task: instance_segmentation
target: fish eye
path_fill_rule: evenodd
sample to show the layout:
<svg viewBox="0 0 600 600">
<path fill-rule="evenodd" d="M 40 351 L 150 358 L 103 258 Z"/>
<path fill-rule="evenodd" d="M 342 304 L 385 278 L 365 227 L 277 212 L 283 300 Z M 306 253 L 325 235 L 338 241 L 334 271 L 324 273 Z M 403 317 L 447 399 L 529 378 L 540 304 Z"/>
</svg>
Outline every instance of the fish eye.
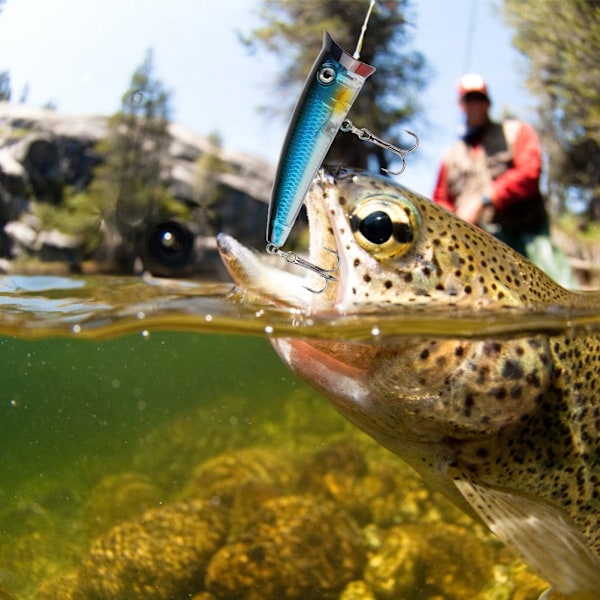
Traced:
<svg viewBox="0 0 600 600">
<path fill-rule="evenodd" d="M 356 205 L 350 217 L 350 224 L 356 240 L 358 244 L 377 258 L 390 258 L 403 255 L 411 248 L 416 237 L 420 220 L 418 213 L 412 204 L 398 196 L 388 195 L 378 195 L 376 196 L 369 196 Z"/>
<path fill-rule="evenodd" d="M 391 218 L 386 212 L 377 210 L 360 219 L 353 215 L 351 221 L 353 231 L 359 231 L 363 237 L 374 244 L 382 244 L 389 240 L 393 233 L 393 224 Z"/>
<path fill-rule="evenodd" d="M 336 76 L 336 71 L 332 65 L 328 63 L 324 63 L 319 69 L 317 74 L 317 78 L 320 83 L 324 85 L 328 85 L 332 84 L 335 80 Z"/>
</svg>

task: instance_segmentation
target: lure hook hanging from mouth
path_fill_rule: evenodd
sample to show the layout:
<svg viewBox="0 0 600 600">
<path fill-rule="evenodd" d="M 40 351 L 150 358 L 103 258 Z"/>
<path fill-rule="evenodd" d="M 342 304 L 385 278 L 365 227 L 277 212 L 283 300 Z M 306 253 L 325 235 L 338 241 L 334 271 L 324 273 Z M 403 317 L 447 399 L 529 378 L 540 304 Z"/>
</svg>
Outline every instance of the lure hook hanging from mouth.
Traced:
<svg viewBox="0 0 600 600">
<path fill-rule="evenodd" d="M 331 274 L 338 270 L 340 262 L 339 254 L 334 250 L 327 248 L 323 248 L 327 251 L 335 255 L 337 260 L 336 266 L 331 269 L 324 269 L 300 257 L 294 251 L 283 251 L 273 244 L 268 243 L 266 249 L 267 253 L 271 254 L 275 254 L 285 259 L 288 263 L 297 265 L 312 271 L 316 273 L 324 279 L 324 284 L 322 288 L 317 290 L 304 286 L 310 292 L 317 294 L 323 293 L 327 288 L 330 281 L 338 282 L 337 278 Z"/>
<path fill-rule="evenodd" d="M 385 168 L 380 169 L 386 174 L 391 175 L 399 175 L 406 169 L 406 155 L 416 150 L 419 145 L 419 138 L 415 133 L 409 130 L 404 130 L 416 140 L 414 146 L 408 149 L 402 149 L 376 136 L 366 128 L 359 128 L 355 127 L 351 120 L 347 118 L 342 123 L 340 129 L 342 132 L 351 133 L 357 136 L 360 140 L 369 142 L 392 152 L 400 157 L 402 161 L 402 168 L 398 171 L 391 171 Z"/>
</svg>

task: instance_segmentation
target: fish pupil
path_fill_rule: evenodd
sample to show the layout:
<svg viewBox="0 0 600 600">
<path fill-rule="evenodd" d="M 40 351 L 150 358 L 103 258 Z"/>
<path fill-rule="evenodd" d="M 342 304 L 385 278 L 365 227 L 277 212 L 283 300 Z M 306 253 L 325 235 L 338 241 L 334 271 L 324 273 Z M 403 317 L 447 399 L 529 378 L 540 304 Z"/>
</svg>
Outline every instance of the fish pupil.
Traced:
<svg viewBox="0 0 600 600">
<path fill-rule="evenodd" d="M 393 233 L 393 224 L 389 215 L 383 211 L 375 211 L 367 216 L 358 223 L 358 229 L 365 238 L 372 243 L 377 244 L 382 244 L 389 240 Z"/>
</svg>

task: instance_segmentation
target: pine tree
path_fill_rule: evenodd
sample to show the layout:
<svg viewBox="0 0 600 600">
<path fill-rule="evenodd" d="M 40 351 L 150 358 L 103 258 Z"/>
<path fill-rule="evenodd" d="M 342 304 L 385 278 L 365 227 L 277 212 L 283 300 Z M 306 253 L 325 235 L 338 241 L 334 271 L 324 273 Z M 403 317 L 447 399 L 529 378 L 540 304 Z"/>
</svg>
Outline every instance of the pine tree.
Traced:
<svg viewBox="0 0 600 600">
<path fill-rule="evenodd" d="M 10 101 L 11 97 L 11 92 L 10 73 L 7 71 L 2 71 L 0 74 L 0 101 Z"/>
<path fill-rule="evenodd" d="M 149 50 L 143 62 L 134 72 L 128 89 L 122 97 L 121 110 L 111 117 L 108 137 L 103 149 L 106 162 L 96 173 L 96 186 L 107 188 L 109 204 L 114 204 L 118 226 L 122 228 L 135 227 L 161 210 L 161 204 L 166 199 L 165 171 L 168 167 L 168 149 L 170 141 L 168 126 L 170 113 L 168 93 L 161 82 L 153 77 L 153 52 Z"/>
<path fill-rule="evenodd" d="M 527 83 L 532 92 L 540 101 L 539 110 L 541 140 L 549 159 L 549 187 L 552 198 L 560 210 L 564 210 L 567 197 L 588 205 L 590 216 L 600 221 L 600 86 L 600 80 L 597 73 L 600 56 L 600 4 L 595 0 L 529 0 L 525 2 L 518 0 L 505 0 L 504 9 L 507 20 L 515 29 L 514 44 L 528 59 Z"/>
</svg>

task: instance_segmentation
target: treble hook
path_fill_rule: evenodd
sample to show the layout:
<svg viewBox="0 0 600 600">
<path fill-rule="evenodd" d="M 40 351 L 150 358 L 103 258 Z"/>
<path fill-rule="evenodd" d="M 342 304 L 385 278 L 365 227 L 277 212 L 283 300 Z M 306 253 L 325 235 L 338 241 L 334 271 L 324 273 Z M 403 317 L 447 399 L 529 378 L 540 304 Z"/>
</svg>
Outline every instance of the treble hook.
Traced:
<svg viewBox="0 0 600 600">
<path fill-rule="evenodd" d="M 273 244 L 268 243 L 266 247 L 267 254 L 275 254 L 285 259 L 288 263 L 297 265 L 303 267 L 312 271 L 324 278 L 325 282 L 323 288 L 315 290 L 303 285 L 310 292 L 317 294 L 323 293 L 327 288 L 330 281 L 337 281 L 337 278 L 330 274 L 338 270 L 340 262 L 339 254 L 334 250 L 327 248 L 323 248 L 327 251 L 336 255 L 337 263 L 333 269 L 324 269 L 298 256 L 295 252 L 291 251 L 285 252 Z"/>
<path fill-rule="evenodd" d="M 383 168 L 380 170 L 389 175 L 399 175 L 406 169 L 406 155 L 417 149 L 419 145 L 419 139 L 417 135 L 409 130 L 404 130 L 415 139 L 415 143 L 413 147 L 409 149 L 402 149 L 376 136 L 366 128 L 358 128 L 354 126 L 350 119 L 345 119 L 342 123 L 340 130 L 344 132 L 348 132 L 353 134 L 363 141 L 367 141 L 392 152 L 400 157 L 402 161 L 402 168 L 396 172 Z"/>
</svg>

